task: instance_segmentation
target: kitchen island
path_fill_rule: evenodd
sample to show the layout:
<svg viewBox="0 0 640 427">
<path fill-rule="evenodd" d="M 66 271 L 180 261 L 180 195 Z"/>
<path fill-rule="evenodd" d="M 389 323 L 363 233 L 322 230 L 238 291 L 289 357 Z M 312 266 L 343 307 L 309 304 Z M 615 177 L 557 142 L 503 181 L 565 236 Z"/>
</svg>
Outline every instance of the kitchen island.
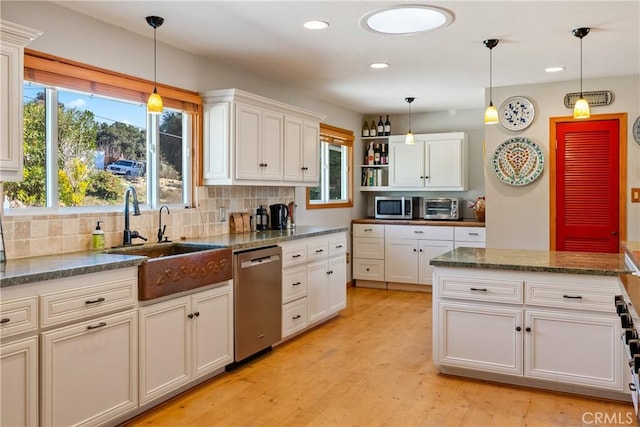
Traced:
<svg viewBox="0 0 640 427">
<path fill-rule="evenodd" d="M 624 366 L 620 321 L 615 309 L 615 297 L 623 292 L 620 276 L 629 273 L 623 254 L 606 254 L 461 247 L 431 259 L 433 268 L 433 360 L 442 373 L 619 400 L 631 400 L 628 392 L 629 372 Z"/>
</svg>

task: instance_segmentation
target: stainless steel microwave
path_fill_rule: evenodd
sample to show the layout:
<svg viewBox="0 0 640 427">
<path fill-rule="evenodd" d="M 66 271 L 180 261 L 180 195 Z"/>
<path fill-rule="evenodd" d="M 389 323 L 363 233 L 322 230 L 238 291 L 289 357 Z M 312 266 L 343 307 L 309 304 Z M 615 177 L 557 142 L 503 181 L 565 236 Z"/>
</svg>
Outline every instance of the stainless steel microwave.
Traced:
<svg viewBox="0 0 640 427">
<path fill-rule="evenodd" d="M 413 200 L 411 197 L 395 196 L 375 196 L 374 217 L 378 219 L 413 219 Z"/>
<path fill-rule="evenodd" d="M 417 212 L 416 216 L 424 219 L 441 220 L 456 220 L 460 219 L 461 207 L 461 198 L 422 198 L 418 208 L 416 206 Z"/>
</svg>

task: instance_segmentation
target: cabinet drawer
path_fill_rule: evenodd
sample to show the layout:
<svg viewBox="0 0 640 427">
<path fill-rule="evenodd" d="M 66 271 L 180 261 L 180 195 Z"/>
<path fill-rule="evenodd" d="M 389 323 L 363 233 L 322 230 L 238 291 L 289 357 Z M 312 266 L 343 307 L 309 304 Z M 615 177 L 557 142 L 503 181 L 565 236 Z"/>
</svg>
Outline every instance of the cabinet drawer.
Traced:
<svg viewBox="0 0 640 427">
<path fill-rule="evenodd" d="M 454 227 L 446 226 L 426 226 L 392 225 L 385 225 L 385 238 L 412 239 L 444 240 L 454 240 Z"/>
<path fill-rule="evenodd" d="M 384 261 L 384 238 L 371 238 L 353 237 L 353 248 L 354 258 L 379 259 Z"/>
<path fill-rule="evenodd" d="M 283 270 L 282 275 L 282 292 L 283 304 L 307 295 L 307 270 L 305 265 L 301 266 L 293 267 Z"/>
<path fill-rule="evenodd" d="M 114 310 L 133 306 L 136 302 L 137 277 L 132 277 L 100 283 L 95 285 L 67 291 L 46 294 L 42 294 L 42 310 L 41 325 L 44 327 L 58 324 L 69 321 L 78 320 L 97 314 L 107 313 Z"/>
<path fill-rule="evenodd" d="M 0 335 L 2 338 L 33 330 L 37 329 L 38 324 L 37 321 L 37 296 L 0 302 Z"/>
<path fill-rule="evenodd" d="M 551 307 L 601 311 L 610 313 L 615 311 L 614 298 L 618 291 L 613 287 L 600 286 L 585 284 L 539 282 L 527 281 L 525 284 L 525 304 L 544 306 Z"/>
<path fill-rule="evenodd" d="M 346 253 L 347 247 L 346 237 L 342 236 L 339 238 L 331 239 L 329 242 L 329 256 L 334 256 Z"/>
<path fill-rule="evenodd" d="M 385 230 L 385 226 L 381 224 L 353 224 L 353 236 L 358 237 L 384 237 Z"/>
<path fill-rule="evenodd" d="M 294 333 L 304 329 L 307 325 L 307 301 L 306 297 L 301 299 L 284 305 L 282 312 L 282 337 L 284 338 Z"/>
<path fill-rule="evenodd" d="M 467 300 L 508 303 L 521 304 L 523 301 L 523 282 L 514 280 L 484 279 L 463 277 L 447 276 L 440 276 L 438 280 L 438 290 L 441 298 L 450 298 Z"/>
<path fill-rule="evenodd" d="M 307 245 L 304 243 L 301 244 L 299 243 L 295 245 L 282 245 L 282 268 L 286 267 L 296 265 L 307 262 Z"/>
<path fill-rule="evenodd" d="M 366 259 L 362 259 L 354 258 L 353 263 L 353 278 L 356 279 L 378 281 L 384 281 L 385 279 L 384 260 Z"/>
<path fill-rule="evenodd" d="M 327 240 L 321 240 L 315 241 L 310 242 L 307 246 L 307 260 L 310 261 L 327 258 L 329 253 L 329 244 Z"/>
<path fill-rule="evenodd" d="M 486 240 L 486 229 L 483 227 L 454 227 L 454 235 L 456 243 L 460 241 L 469 242 L 480 242 L 484 243 Z"/>
</svg>

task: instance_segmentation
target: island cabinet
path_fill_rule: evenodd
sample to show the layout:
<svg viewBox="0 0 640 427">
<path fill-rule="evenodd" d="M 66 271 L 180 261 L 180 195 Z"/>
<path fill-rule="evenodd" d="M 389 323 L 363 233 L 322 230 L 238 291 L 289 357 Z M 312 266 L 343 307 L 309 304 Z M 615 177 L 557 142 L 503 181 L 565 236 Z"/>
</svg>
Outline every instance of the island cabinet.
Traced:
<svg viewBox="0 0 640 427">
<path fill-rule="evenodd" d="M 140 330 L 139 334 L 140 368 L 140 406 L 150 402 L 204 375 L 223 368 L 233 361 L 233 288 L 231 279 L 214 288 L 144 306 L 139 309 Z"/>
<path fill-rule="evenodd" d="M 202 181 L 206 185 L 317 185 L 319 177 L 318 170 L 319 148 L 319 122 L 324 116 L 310 111 L 236 89 L 210 91 L 202 93 L 204 108 L 203 161 Z"/>
<path fill-rule="evenodd" d="M 467 134 L 460 132 L 429 134 L 415 134 L 415 144 L 406 144 L 403 136 L 390 136 L 389 141 L 389 186 L 393 190 L 400 190 L 451 191 L 466 191 L 468 179 L 468 143 Z"/>
<path fill-rule="evenodd" d="M 23 176 L 23 103 L 22 90 L 24 71 L 24 47 L 43 33 L 36 30 L 4 20 L 0 20 L 0 182 L 21 181 Z"/>
<path fill-rule="evenodd" d="M 614 297 L 621 292 L 618 276 L 593 276 L 589 275 L 515 271 L 497 271 L 469 268 L 436 267 L 434 271 L 433 306 L 433 358 L 437 366 L 444 372 L 605 397 L 620 398 L 623 387 L 623 372 L 620 339 L 620 323 L 614 308 Z"/>
</svg>

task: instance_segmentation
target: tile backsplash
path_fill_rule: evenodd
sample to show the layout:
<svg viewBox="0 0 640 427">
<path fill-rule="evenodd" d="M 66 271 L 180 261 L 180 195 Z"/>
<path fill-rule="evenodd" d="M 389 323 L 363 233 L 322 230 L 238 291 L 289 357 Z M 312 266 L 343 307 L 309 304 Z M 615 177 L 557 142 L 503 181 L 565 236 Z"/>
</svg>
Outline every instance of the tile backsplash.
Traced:
<svg viewBox="0 0 640 427">
<path fill-rule="evenodd" d="M 124 225 L 124 211 L 119 212 L 37 215 L 3 215 L 2 221 L 6 258 L 11 259 L 90 250 L 91 235 L 98 220 L 103 221 L 101 227 L 105 234 L 105 247 L 117 246 L 122 244 Z M 197 208 L 179 209 L 171 208 L 169 216 L 164 211 L 162 218 L 167 227 L 165 234 L 170 240 L 176 241 L 182 239 L 225 234 L 229 233 L 229 215 L 233 212 L 248 212 L 253 215 L 259 205 L 267 206 L 277 203 L 288 203 L 294 200 L 295 187 L 216 186 L 197 188 Z M 130 229 L 137 231 L 151 242 L 156 241 L 159 222 L 159 210 L 155 209 L 142 211 L 140 216 L 130 216 Z M 221 211 L 225 212 L 225 218 L 221 218 Z M 135 239 L 134 243 L 143 242 Z"/>
</svg>

